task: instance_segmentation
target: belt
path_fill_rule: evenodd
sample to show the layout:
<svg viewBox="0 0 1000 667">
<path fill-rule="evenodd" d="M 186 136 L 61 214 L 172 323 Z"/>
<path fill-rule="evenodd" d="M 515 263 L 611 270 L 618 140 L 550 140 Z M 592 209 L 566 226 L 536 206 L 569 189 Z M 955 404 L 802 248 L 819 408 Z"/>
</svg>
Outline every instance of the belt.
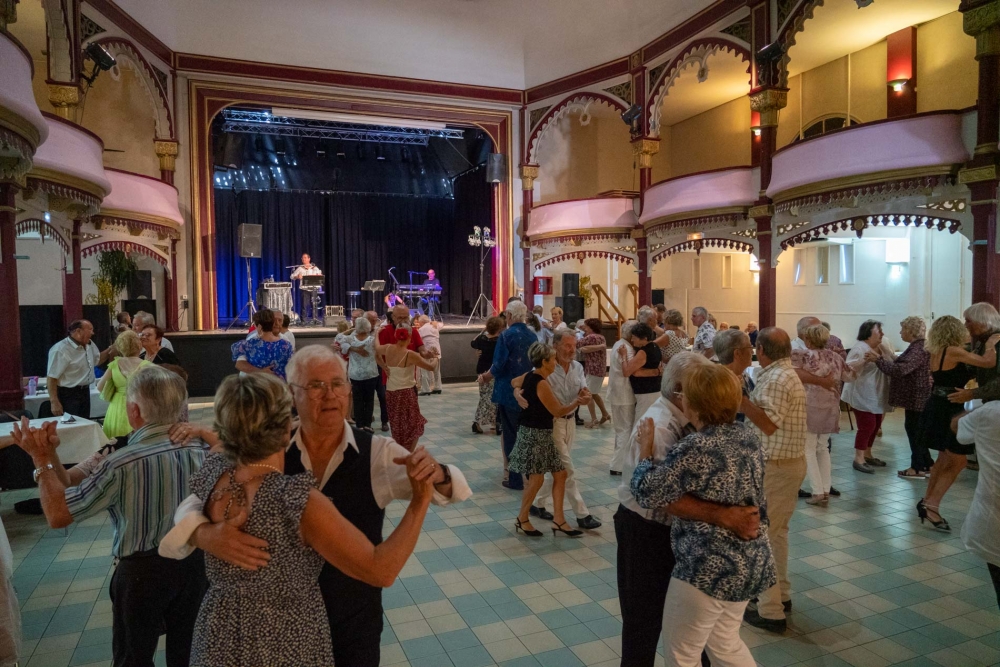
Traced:
<svg viewBox="0 0 1000 667">
<path fill-rule="evenodd" d="M 565 415 L 561 417 L 558 418 L 560 419 L 564 419 L 566 420 L 574 418 L 574 413 L 570 413 L 567 415 Z"/>
</svg>

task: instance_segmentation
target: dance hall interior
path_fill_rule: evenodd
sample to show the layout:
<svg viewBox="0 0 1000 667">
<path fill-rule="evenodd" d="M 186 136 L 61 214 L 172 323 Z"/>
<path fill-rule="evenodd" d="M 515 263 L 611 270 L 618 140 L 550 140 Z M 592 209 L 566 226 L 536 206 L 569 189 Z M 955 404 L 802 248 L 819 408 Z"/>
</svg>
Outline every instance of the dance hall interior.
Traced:
<svg viewBox="0 0 1000 667">
<path fill-rule="evenodd" d="M 1000 0 L 288 0 L 0 0 L 0 310 L 8 318 L 0 350 L 0 667 L 574 667 L 1000 667 Z"/>
</svg>

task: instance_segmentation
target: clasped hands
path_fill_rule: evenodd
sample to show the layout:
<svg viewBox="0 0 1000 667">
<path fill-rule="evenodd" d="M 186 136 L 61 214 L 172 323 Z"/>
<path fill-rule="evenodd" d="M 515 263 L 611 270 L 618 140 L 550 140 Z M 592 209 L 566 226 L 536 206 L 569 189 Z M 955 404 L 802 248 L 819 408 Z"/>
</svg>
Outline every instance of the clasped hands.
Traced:
<svg viewBox="0 0 1000 667">
<path fill-rule="evenodd" d="M 30 455 L 36 467 L 40 467 L 54 458 L 56 448 L 60 445 L 60 440 L 56 432 L 56 421 L 44 422 L 40 427 L 30 427 L 28 417 L 22 417 L 19 423 L 14 422 L 11 436 L 15 443 Z"/>
</svg>

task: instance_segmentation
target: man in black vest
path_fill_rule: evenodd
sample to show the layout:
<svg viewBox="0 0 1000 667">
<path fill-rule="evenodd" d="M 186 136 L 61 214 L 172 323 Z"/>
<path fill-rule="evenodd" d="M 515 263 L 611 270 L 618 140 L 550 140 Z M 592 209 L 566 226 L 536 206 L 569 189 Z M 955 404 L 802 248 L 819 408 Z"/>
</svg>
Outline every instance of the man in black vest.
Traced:
<svg viewBox="0 0 1000 667">
<path fill-rule="evenodd" d="M 346 421 L 350 386 L 343 361 L 324 345 L 308 345 L 295 354 L 285 369 L 301 424 L 293 432 L 285 460 L 285 474 L 296 474 L 308 469 L 314 473 L 324 494 L 328 496 L 341 513 L 375 544 L 381 543 L 385 507 L 394 499 L 408 500 L 411 494 L 405 466 L 394 464 L 392 459 L 410 454 L 392 439 L 351 428 Z M 336 664 L 351 667 L 377 667 L 380 659 L 380 640 L 383 626 L 382 589 L 365 584 L 326 564 L 322 570 L 319 581 L 329 617 Z M 176 531 L 192 545 L 239 567 L 255 570 L 268 564 L 267 543 L 247 534 L 230 523 L 211 524 L 203 515 L 200 502 L 192 496 L 178 509 Z M 418 454 L 436 468 L 434 503 L 441 505 L 465 500 L 472 495 L 464 476 L 455 466 L 438 465 L 426 451 Z"/>
</svg>

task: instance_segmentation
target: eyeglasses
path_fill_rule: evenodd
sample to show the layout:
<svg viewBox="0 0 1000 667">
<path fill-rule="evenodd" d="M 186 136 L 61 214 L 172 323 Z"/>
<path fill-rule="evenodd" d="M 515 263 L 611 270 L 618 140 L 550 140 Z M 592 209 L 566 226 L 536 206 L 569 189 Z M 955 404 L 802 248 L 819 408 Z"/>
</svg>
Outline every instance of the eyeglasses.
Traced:
<svg viewBox="0 0 1000 667">
<path fill-rule="evenodd" d="M 328 390 L 332 390 L 334 394 L 341 395 L 347 394 L 350 388 L 349 382 L 337 379 L 330 382 L 318 381 L 311 382 L 307 385 L 290 384 L 290 386 L 303 389 L 309 398 L 315 400 L 324 397 Z"/>
</svg>

